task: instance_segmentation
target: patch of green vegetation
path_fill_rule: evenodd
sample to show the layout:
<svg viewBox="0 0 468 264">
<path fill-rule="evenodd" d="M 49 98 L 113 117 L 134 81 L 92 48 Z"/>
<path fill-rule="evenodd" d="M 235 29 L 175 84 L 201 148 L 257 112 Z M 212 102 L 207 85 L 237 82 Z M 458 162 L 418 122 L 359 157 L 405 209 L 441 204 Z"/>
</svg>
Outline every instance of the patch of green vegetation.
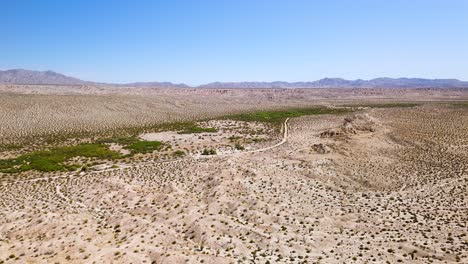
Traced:
<svg viewBox="0 0 468 264">
<path fill-rule="evenodd" d="M 0 145 L 0 152 L 7 151 L 18 150 L 22 148 L 24 148 L 20 145 L 12 144 L 8 144 L 6 145 Z"/>
<path fill-rule="evenodd" d="M 450 105 L 458 108 L 468 108 L 468 102 L 452 102 L 454 103 L 450 103 Z"/>
<path fill-rule="evenodd" d="M 409 107 L 409 108 L 418 106 L 421 104 L 413 103 L 374 103 L 372 104 L 365 104 L 347 105 L 344 106 L 348 107 L 361 107 L 380 108 L 404 108 Z"/>
<path fill-rule="evenodd" d="M 105 159 L 110 160 L 127 157 L 117 152 L 109 150 L 109 146 L 105 145 L 112 143 L 118 144 L 129 150 L 132 155 L 139 153 L 147 154 L 161 149 L 167 144 L 157 141 L 142 141 L 135 137 L 130 136 L 113 137 L 96 140 L 96 143 L 87 143 L 74 146 L 54 147 L 47 150 L 41 150 L 22 155 L 16 158 L 0 160 L 0 172 L 7 173 L 17 173 L 25 171 L 34 170 L 45 172 L 62 171 L 75 171 L 81 168 L 87 171 L 87 165 L 65 164 L 70 159 L 76 157 L 95 158 L 101 160 Z M 88 165 L 93 166 L 101 163 L 95 162 Z"/>
<path fill-rule="evenodd" d="M 123 148 L 131 151 L 131 154 L 135 154 L 140 153 L 144 154 L 153 152 L 161 149 L 165 145 L 161 142 L 157 141 L 145 141 L 141 140 L 136 137 L 114 137 L 108 138 L 98 140 L 97 142 L 102 144 L 103 142 L 108 144 L 113 143 L 123 146 Z"/>
<path fill-rule="evenodd" d="M 261 142 L 266 140 L 263 138 L 256 138 L 258 137 L 252 139 L 252 141 L 256 143 Z"/>
<path fill-rule="evenodd" d="M 217 154 L 216 150 L 212 149 L 204 149 L 202 153 L 202 155 L 215 155 Z"/>
<path fill-rule="evenodd" d="M 81 166 L 75 164 L 69 165 L 63 163 L 75 157 L 95 158 L 112 160 L 122 157 L 119 153 L 109 150 L 106 145 L 98 144 L 81 144 L 79 145 L 53 148 L 49 150 L 37 151 L 28 154 L 22 155 L 14 159 L 10 159 L 0 160 L 0 172 L 7 173 L 13 173 L 25 171 L 34 170 L 45 172 L 75 170 Z"/>
<path fill-rule="evenodd" d="M 311 108 L 300 108 L 284 110 L 266 111 L 261 111 L 241 114 L 226 116 L 225 118 L 234 120 L 250 122 L 254 121 L 257 122 L 282 123 L 286 118 L 290 118 L 303 116 L 308 115 L 336 114 L 340 114 L 350 112 L 350 109 L 334 108 L 316 107 Z"/>
<path fill-rule="evenodd" d="M 164 145 L 162 142 L 156 141 L 138 141 L 136 142 L 131 144 L 124 147 L 124 149 L 126 149 L 130 150 L 132 154 L 140 153 L 144 154 L 153 152 L 161 149 Z"/>
<path fill-rule="evenodd" d="M 213 128 L 205 128 L 195 125 L 187 127 L 183 130 L 178 132 L 180 134 L 186 134 L 203 133 L 213 133 L 217 132 L 217 129 Z"/>
</svg>

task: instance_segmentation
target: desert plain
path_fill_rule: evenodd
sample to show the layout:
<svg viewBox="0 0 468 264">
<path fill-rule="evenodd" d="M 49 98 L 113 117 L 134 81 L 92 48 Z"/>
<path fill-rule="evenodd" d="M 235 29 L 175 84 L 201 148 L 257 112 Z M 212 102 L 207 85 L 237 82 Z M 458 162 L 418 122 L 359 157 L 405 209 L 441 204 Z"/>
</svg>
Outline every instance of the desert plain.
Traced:
<svg viewBox="0 0 468 264">
<path fill-rule="evenodd" d="M 258 89 L 142 88 L 97 86 L 3 85 L 0 89 L 0 263 L 467 263 L 468 256 L 468 89 L 429 88 L 337 89 Z"/>
</svg>

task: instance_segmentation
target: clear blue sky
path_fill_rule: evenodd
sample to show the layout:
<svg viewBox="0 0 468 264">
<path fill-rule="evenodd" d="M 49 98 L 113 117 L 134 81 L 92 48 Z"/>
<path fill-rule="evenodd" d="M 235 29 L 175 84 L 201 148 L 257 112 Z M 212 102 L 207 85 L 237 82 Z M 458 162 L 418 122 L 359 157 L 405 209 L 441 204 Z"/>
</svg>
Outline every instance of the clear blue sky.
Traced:
<svg viewBox="0 0 468 264">
<path fill-rule="evenodd" d="M 158 81 L 183 82 L 194 85 L 214 81 L 308 81 L 325 77 L 362 78 L 366 79 L 383 76 L 394 77 L 456 78 L 468 80 L 468 1 L 464 0 L 287 0 L 278 1 L 274 0 L 204 0 L 129 1 L 119 0 L 55 0 L 13 0 L 0 3 L 0 69 L 22 68 L 36 70 L 52 70 L 87 80 L 107 82 Z"/>
</svg>

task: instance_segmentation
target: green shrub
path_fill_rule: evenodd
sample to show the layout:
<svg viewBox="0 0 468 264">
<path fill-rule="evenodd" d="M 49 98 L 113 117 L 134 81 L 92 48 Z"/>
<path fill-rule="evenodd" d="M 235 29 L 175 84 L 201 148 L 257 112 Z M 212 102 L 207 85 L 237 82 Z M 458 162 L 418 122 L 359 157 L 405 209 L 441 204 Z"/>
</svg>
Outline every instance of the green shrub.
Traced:
<svg viewBox="0 0 468 264">
<path fill-rule="evenodd" d="M 215 155 L 217 154 L 216 150 L 212 149 L 204 149 L 202 153 L 202 155 Z"/>
<path fill-rule="evenodd" d="M 139 141 L 124 147 L 124 148 L 129 150 L 133 153 L 131 154 L 141 153 L 145 154 L 146 153 L 151 153 L 155 151 L 159 150 L 163 147 L 164 143 L 157 141 Z"/>
<path fill-rule="evenodd" d="M 244 150 L 245 148 L 245 147 L 238 143 L 235 144 L 235 149 L 240 150 Z"/>
</svg>

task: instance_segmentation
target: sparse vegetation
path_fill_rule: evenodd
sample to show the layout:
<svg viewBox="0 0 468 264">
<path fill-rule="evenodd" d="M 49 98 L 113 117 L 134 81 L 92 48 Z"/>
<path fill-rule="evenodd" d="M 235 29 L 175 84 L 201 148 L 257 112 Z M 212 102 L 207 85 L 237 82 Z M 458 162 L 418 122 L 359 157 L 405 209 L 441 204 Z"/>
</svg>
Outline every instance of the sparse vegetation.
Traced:
<svg viewBox="0 0 468 264">
<path fill-rule="evenodd" d="M 281 124 L 286 118 L 290 118 L 303 116 L 308 115 L 338 114 L 341 114 L 350 112 L 350 109 L 336 108 L 314 107 L 310 108 L 300 108 L 283 110 L 267 111 L 260 111 L 242 114 L 225 116 L 229 119 L 244 121 L 249 122 L 267 122 L 277 124 Z"/>
<path fill-rule="evenodd" d="M 179 157 L 185 156 L 187 154 L 185 152 L 181 150 L 178 150 L 174 152 L 174 156 Z"/>
<path fill-rule="evenodd" d="M 0 224 L 4 232 L 0 232 L 0 262 L 112 262 L 155 263 L 161 260 L 166 262 L 303 263 L 355 262 L 359 263 L 456 262 L 465 263 L 467 258 L 466 229 L 467 218 L 466 173 L 467 169 L 468 121 L 467 107 L 454 107 L 450 103 L 425 103 L 420 107 L 383 107 L 379 109 L 358 109 L 327 115 L 305 115 L 314 111 L 297 112 L 293 102 L 325 91 L 293 91 L 283 89 L 275 95 L 291 103 L 293 110 L 276 110 L 239 120 L 213 117 L 245 111 L 258 112 L 241 104 L 238 108 L 229 106 L 209 116 L 192 110 L 187 102 L 187 122 L 156 125 L 152 101 L 133 97 L 140 109 L 152 114 L 125 116 L 128 110 L 107 105 L 86 122 L 93 132 L 66 139 L 77 122 L 70 114 L 67 127 L 59 120 L 62 116 L 41 120 L 52 127 L 39 128 L 42 123 L 28 128 L 20 109 L 14 115 L 24 127 L 20 129 L 6 118 L 6 125 L 0 127 L 3 143 L 18 144 L 8 129 L 15 129 L 21 135 L 31 135 L 43 128 L 45 139 L 48 133 L 63 133 L 64 141 L 52 141 L 51 145 L 20 143 L 21 148 L 12 148 L 1 153 L 0 170 L 15 169 L 22 174 L 0 174 Z M 218 133 L 177 134 L 191 126 L 216 129 Z M 287 139 L 285 143 L 274 128 L 289 116 Z M 387 96 L 386 91 L 361 89 L 351 92 L 362 97 L 364 92 L 373 92 Z M 222 94 L 226 91 L 213 89 L 202 93 Z M 31 168 L 31 164 L 50 169 L 45 171 Z M 347 90 L 339 91 L 341 99 L 349 95 Z M 123 115 L 114 115 L 108 109 L 117 109 Z M 235 95 L 257 91 L 235 91 Z M 185 120 L 175 113 L 173 120 Z M 364 99 L 359 105 L 370 105 Z M 343 101 L 330 103 L 339 106 Z M 159 110 L 159 118 L 166 112 Z M 437 91 L 438 97 L 446 91 Z M 5 106 L 0 103 L 0 113 Z M 35 135 L 40 142 L 42 136 Z"/>
<path fill-rule="evenodd" d="M 8 144 L 6 145 L 0 145 L 0 152 L 5 151 L 7 151 L 18 150 L 22 148 L 22 146 L 13 144 Z"/>
<path fill-rule="evenodd" d="M 422 104 L 416 103 L 401 103 L 395 102 L 397 103 L 381 103 L 365 104 L 367 103 L 361 104 L 345 105 L 345 107 L 360 107 L 379 108 L 410 108 L 415 107 L 420 105 Z"/>
<path fill-rule="evenodd" d="M 163 143 L 158 141 L 138 141 L 124 147 L 126 149 L 130 150 L 132 154 L 140 153 L 145 154 L 145 153 L 149 153 L 160 150 L 163 146 Z"/>
<path fill-rule="evenodd" d="M 453 102 L 449 104 L 453 106 L 455 107 L 464 108 L 468 108 L 468 102 Z"/>
<path fill-rule="evenodd" d="M 133 137 L 108 138 L 99 140 L 96 143 L 86 143 L 73 146 L 55 147 L 48 150 L 35 151 L 28 154 L 24 154 L 16 158 L 6 159 L 0 159 L 0 172 L 7 173 L 17 173 L 31 170 L 35 170 L 44 172 L 63 171 L 68 170 L 73 171 L 85 166 L 78 164 L 66 164 L 67 161 L 75 157 L 92 158 L 103 160 L 113 160 L 125 157 L 117 152 L 111 150 L 103 143 L 114 143 L 123 145 L 123 148 L 130 150 L 131 154 L 135 154 L 139 153 L 144 154 L 156 151 L 161 150 L 164 144 L 158 141 L 143 141 Z"/>
<path fill-rule="evenodd" d="M 109 150 L 105 145 L 99 144 L 82 144 L 75 146 L 63 147 L 59 147 L 48 150 L 40 151 L 36 151 L 29 154 L 22 155 L 17 158 L 12 159 L 0 160 L 0 172 L 7 173 L 23 172 L 24 171 L 35 170 L 45 172 L 58 171 L 62 170 L 76 169 L 81 166 L 74 164 L 68 165 L 64 163 L 74 157 L 106 159 L 110 160 L 120 158 L 119 153 Z"/>
<path fill-rule="evenodd" d="M 177 132 L 180 134 L 186 134 L 203 133 L 213 133 L 217 132 L 217 129 L 213 128 L 206 128 L 200 127 L 196 125 L 192 125 L 184 128 L 184 130 Z"/>
<path fill-rule="evenodd" d="M 115 137 L 113 138 L 107 138 L 99 139 L 95 142 L 98 143 L 114 143 L 119 145 L 126 146 L 134 144 L 140 142 L 140 141 L 138 138 L 134 137 Z"/>
</svg>

